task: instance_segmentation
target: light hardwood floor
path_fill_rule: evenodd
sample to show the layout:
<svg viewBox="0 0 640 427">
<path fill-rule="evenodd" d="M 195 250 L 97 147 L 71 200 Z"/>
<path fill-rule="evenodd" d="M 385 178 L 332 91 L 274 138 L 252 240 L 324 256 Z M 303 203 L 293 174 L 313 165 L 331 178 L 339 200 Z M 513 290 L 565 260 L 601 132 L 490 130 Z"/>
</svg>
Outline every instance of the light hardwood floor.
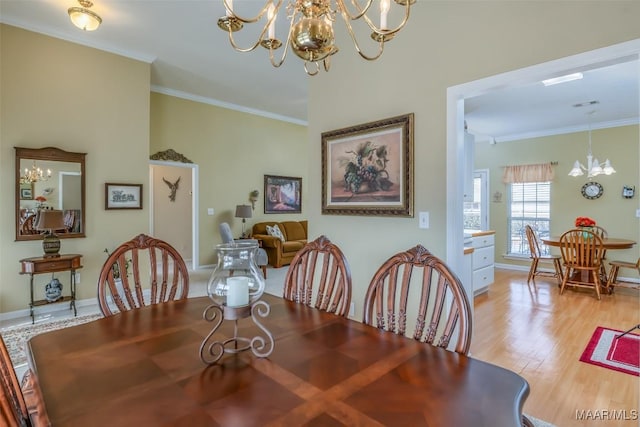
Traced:
<svg viewBox="0 0 640 427">
<path fill-rule="evenodd" d="M 640 322 L 640 292 L 621 288 L 612 295 L 603 295 L 601 301 L 596 300 L 594 291 L 566 289 L 562 296 L 553 279 L 537 277 L 534 285 L 527 285 L 525 272 L 496 269 L 495 280 L 488 293 L 475 298 L 474 334 L 471 349 L 471 356 L 517 372 L 529 382 L 531 390 L 523 411 L 561 427 L 639 426 L 640 422 L 637 417 L 640 401 L 640 378 L 635 376 L 580 362 L 579 359 L 597 325 L 625 331 Z M 605 410 L 626 410 L 628 420 L 610 420 L 604 419 L 578 420 L 576 413 L 581 410 L 590 411 L 597 417 Z"/>
</svg>

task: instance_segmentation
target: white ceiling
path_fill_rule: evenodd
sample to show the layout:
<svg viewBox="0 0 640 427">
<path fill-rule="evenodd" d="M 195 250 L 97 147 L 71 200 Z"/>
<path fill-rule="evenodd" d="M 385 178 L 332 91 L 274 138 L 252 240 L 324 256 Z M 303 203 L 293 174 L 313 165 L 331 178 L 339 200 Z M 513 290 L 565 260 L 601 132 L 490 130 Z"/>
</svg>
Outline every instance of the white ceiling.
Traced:
<svg viewBox="0 0 640 427">
<path fill-rule="evenodd" d="M 75 28 L 68 18 L 67 9 L 78 4 L 72 0 L 0 0 L 0 22 L 137 59 L 151 63 L 151 82 L 153 90 L 256 113 L 305 125 L 307 118 L 307 78 L 301 60 L 290 53 L 281 68 L 275 68 L 270 65 L 267 51 L 259 46 L 253 53 L 238 53 L 229 46 L 227 34 L 217 27 L 217 18 L 225 14 L 221 0 L 96 0 L 92 10 L 102 17 L 103 23 L 97 31 L 87 33 Z M 546 87 L 539 83 L 526 84 L 494 91 L 465 100 L 465 117 L 469 129 L 480 140 L 493 139 L 500 141 L 586 129 L 589 118 L 588 112 L 593 110 L 592 127 L 600 127 L 638 123 L 639 111 L 639 67 L 637 58 L 623 58 L 616 64 L 597 64 L 589 69 L 568 71 L 584 71 L 582 80 Z M 234 6 L 244 8 L 247 16 L 264 4 L 264 0 L 235 1 Z M 597 101 L 595 105 L 576 108 L 572 105 Z M 356 54 L 354 50 L 344 49 L 339 54 Z M 242 45 L 252 44 L 247 37 Z M 246 25 L 243 33 L 252 31 Z M 278 23 L 279 30 L 287 25 Z"/>
</svg>

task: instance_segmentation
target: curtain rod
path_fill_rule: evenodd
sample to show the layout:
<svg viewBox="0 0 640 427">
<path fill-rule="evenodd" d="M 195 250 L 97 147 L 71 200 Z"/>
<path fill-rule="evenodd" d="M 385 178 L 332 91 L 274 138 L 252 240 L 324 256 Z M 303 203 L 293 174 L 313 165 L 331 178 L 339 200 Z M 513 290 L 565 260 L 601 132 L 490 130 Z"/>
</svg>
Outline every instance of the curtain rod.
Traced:
<svg viewBox="0 0 640 427">
<path fill-rule="evenodd" d="M 557 161 L 552 161 L 548 162 L 544 162 L 539 164 L 545 164 L 547 163 L 551 165 L 552 166 L 556 166 L 560 163 Z M 521 166 L 534 165 L 532 164 L 522 164 L 518 165 L 502 165 L 501 167 L 503 168 L 513 166 Z"/>
</svg>

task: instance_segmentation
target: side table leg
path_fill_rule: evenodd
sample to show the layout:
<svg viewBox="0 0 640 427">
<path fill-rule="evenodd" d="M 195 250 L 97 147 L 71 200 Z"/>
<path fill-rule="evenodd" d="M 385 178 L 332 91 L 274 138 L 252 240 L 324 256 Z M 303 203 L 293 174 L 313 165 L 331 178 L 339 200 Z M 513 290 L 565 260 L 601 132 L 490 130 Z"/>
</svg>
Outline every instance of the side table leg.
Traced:
<svg viewBox="0 0 640 427">
<path fill-rule="evenodd" d="M 73 308 L 74 313 L 74 317 L 77 317 L 76 298 L 76 289 L 75 274 L 75 270 L 71 270 L 70 287 L 71 294 L 70 309 Z"/>
<path fill-rule="evenodd" d="M 34 294 L 33 285 L 34 275 L 30 273 L 30 316 L 33 324 L 35 323 L 34 312 Z"/>
</svg>

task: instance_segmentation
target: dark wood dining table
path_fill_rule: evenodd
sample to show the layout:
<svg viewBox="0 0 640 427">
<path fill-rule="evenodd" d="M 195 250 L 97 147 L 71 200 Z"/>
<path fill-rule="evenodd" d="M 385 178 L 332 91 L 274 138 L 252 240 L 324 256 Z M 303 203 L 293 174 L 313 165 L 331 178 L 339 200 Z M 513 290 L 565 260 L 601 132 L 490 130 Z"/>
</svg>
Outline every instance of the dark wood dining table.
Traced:
<svg viewBox="0 0 640 427">
<path fill-rule="evenodd" d="M 207 296 L 144 307 L 88 323 L 35 336 L 28 342 L 29 362 L 37 376 L 52 426 L 136 426 L 381 426 L 512 427 L 521 425 L 522 408 L 529 391 L 528 383 L 515 373 L 497 366 L 388 332 L 351 320 L 265 294 L 262 299 L 270 304 L 271 312 L 262 322 L 275 338 L 274 351 L 268 358 L 258 358 L 250 351 L 224 355 L 217 364 L 207 365 L 200 359 L 199 346 L 212 327 L 201 315 L 211 302 Z M 259 329 L 248 318 L 238 322 L 240 336 L 254 336 Z M 217 333 L 223 338 L 233 335 L 233 321 L 224 321 Z"/>
</svg>

